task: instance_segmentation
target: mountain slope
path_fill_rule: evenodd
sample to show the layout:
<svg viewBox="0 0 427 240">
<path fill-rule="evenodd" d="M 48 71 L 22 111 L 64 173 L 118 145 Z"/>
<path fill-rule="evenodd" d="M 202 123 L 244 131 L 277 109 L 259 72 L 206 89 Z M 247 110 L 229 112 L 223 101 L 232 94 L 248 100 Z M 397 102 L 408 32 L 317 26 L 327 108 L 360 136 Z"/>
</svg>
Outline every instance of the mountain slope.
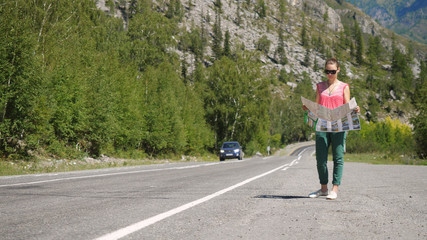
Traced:
<svg viewBox="0 0 427 240">
<path fill-rule="evenodd" d="M 402 35 L 425 44 L 427 44 L 427 30 L 425 26 L 427 23 L 427 18 L 426 14 L 427 8 L 427 1 L 423 0 L 407 0 L 409 1 L 395 0 L 384 1 L 376 0 L 349 0 L 347 1 L 357 6 L 384 26 Z"/>
</svg>

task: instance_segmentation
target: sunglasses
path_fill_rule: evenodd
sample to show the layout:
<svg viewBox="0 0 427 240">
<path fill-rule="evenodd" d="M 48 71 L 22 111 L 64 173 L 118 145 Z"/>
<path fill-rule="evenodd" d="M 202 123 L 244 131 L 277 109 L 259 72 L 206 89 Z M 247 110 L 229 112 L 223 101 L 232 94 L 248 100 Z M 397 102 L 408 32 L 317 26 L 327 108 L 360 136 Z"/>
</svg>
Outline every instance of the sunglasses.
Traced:
<svg viewBox="0 0 427 240">
<path fill-rule="evenodd" d="M 325 70 L 325 72 L 324 70 L 325 74 L 334 74 L 332 75 L 336 74 L 337 70 Z"/>
</svg>

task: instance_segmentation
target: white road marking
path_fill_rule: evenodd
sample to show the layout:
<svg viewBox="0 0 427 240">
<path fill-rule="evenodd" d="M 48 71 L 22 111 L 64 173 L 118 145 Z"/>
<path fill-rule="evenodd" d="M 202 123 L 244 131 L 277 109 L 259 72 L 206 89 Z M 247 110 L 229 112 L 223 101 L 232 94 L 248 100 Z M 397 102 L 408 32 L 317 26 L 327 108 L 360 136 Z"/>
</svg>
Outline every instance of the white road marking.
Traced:
<svg viewBox="0 0 427 240">
<path fill-rule="evenodd" d="M 298 163 L 298 161 L 300 158 L 293 160 L 290 164 L 289 166 L 292 166 Z"/>
<path fill-rule="evenodd" d="M 220 164 L 222 163 L 217 162 L 215 163 L 204 164 L 206 165 L 204 166 L 211 166 Z"/>
<path fill-rule="evenodd" d="M 288 168 L 289 164 L 286 164 L 282 166 L 285 167 L 281 170 L 283 171 L 286 171 L 289 167 Z"/>
<path fill-rule="evenodd" d="M 300 159 L 302 158 L 302 154 L 307 150 L 307 148 L 305 149 L 298 154 L 298 158 L 293 160 L 290 164 L 287 164 L 283 166 L 286 167 L 282 169 L 282 171 L 286 171 L 288 168 L 293 166 L 294 165 L 298 164 Z M 288 165 L 289 167 L 287 167 Z"/>
<path fill-rule="evenodd" d="M 123 228 L 107 234 L 95 239 L 98 240 L 112 240 L 119 239 L 142 229 L 155 223 L 167 218 L 184 211 L 219 196 L 253 181 L 260 178 L 270 174 L 278 170 L 282 169 L 285 165 L 279 167 L 259 175 L 251 178 L 244 181 L 222 190 L 202 198 L 165 212 L 152 217 L 141 221 Z"/>
<path fill-rule="evenodd" d="M 308 149 L 306 148 L 298 154 L 298 156 L 302 156 L 302 154 Z"/>
<path fill-rule="evenodd" d="M 193 165 L 181 167 L 176 167 L 160 169 L 153 169 L 133 171 L 119 172 L 113 173 L 109 173 L 93 175 L 80 176 L 72 177 L 61 178 L 46 180 L 34 181 L 30 182 L 26 182 L 0 185 L 0 188 L 5 187 L 19 186 L 30 185 L 45 183 L 56 182 L 70 180 L 85 179 L 101 177 L 119 175 L 132 174 L 136 173 L 151 172 L 159 171 L 174 170 L 179 170 L 193 168 L 201 167 L 206 166 L 210 166 L 218 164 L 219 163 L 209 163 L 207 164 L 203 164 Z M 230 163 L 239 163 L 242 161 L 235 161 L 233 162 L 227 162 Z M 224 164 L 226 163 L 222 163 L 220 164 Z"/>
</svg>

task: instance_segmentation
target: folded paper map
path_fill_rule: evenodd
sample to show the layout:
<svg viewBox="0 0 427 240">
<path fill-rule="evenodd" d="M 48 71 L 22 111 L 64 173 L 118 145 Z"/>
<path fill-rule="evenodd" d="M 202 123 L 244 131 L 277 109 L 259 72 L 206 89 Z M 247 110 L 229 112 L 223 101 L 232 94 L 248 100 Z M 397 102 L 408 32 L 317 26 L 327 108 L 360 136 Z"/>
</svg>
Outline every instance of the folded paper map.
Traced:
<svg viewBox="0 0 427 240">
<path fill-rule="evenodd" d="M 311 127 L 317 131 L 332 132 L 339 132 L 353 130 L 359 130 L 361 129 L 359 117 L 357 113 L 353 110 L 358 106 L 354 97 L 349 102 L 334 109 L 330 109 L 302 97 L 301 98 L 303 104 L 310 110 L 305 112 L 305 122 Z"/>
</svg>

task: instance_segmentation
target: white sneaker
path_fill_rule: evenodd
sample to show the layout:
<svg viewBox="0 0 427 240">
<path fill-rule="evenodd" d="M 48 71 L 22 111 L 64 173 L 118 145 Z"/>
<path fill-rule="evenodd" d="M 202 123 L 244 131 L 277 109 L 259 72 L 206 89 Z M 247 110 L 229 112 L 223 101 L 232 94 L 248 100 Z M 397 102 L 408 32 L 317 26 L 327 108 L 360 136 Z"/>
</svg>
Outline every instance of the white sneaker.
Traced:
<svg viewBox="0 0 427 240">
<path fill-rule="evenodd" d="M 326 196 L 328 195 L 328 191 L 324 192 L 320 191 L 322 190 L 320 189 L 317 191 L 313 192 L 308 195 L 310 198 L 316 198 L 320 196 Z"/>
<path fill-rule="evenodd" d="M 326 198 L 329 200 L 335 200 L 337 197 L 337 193 L 333 191 L 329 192 L 329 193 Z"/>
</svg>

